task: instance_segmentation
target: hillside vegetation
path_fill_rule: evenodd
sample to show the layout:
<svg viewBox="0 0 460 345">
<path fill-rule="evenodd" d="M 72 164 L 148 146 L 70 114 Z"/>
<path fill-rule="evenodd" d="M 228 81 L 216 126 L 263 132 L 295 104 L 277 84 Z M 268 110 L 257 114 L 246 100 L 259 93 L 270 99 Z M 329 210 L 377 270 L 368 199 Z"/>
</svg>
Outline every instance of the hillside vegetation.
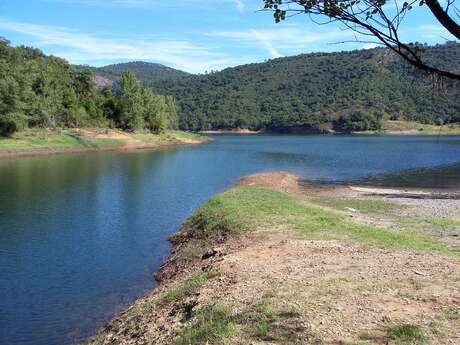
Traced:
<svg viewBox="0 0 460 345">
<path fill-rule="evenodd" d="M 178 101 L 181 110 L 180 125 L 182 129 L 197 130 L 229 128 L 278 129 L 297 127 L 349 130 L 378 130 L 381 119 L 406 120 L 429 124 L 460 122 L 460 84 L 445 79 L 441 85 L 426 76 L 420 74 L 386 49 L 377 49 L 332 53 L 316 53 L 276 59 L 261 63 L 244 65 L 205 75 L 173 75 L 168 78 L 158 78 L 141 68 L 149 65 L 132 65 L 128 67 L 144 71 L 143 82 L 157 92 L 174 96 Z M 460 44 L 451 42 L 433 47 L 422 46 L 424 59 L 433 65 L 454 71 L 460 71 Z M 95 70 L 107 77 L 107 70 L 119 72 L 128 66 L 119 65 Z"/>
<path fill-rule="evenodd" d="M 141 86 L 133 74 L 129 71 L 120 75 L 119 87 L 113 90 L 109 87 L 99 91 L 95 85 L 93 73 L 88 69 L 76 69 L 64 60 L 56 57 L 44 55 L 40 50 L 27 47 L 11 47 L 8 41 L 0 39 L 0 136 L 8 136 L 19 130 L 30 128 L 112 127 L 127 130 L 137 130 L 144 129 L 157 133 L 177 126 L 178 118 L 173 97 L 154 94 L 151 89 Z"/>
<path fill-rule="evenodd" d="M 190 75 L 191 74 L 159 64 L 139 61 L 125 63 L 115 64 L 97 68 L 85 66 L 76 66 L 80 69 L 89 68 L 99 76 L 110 80 L 115 81 L 119 79 L 123 73 L 129 70 L 143 83 L 148 84 L 153 80 L 157 81 L 169 80 Z"/>
</svg>

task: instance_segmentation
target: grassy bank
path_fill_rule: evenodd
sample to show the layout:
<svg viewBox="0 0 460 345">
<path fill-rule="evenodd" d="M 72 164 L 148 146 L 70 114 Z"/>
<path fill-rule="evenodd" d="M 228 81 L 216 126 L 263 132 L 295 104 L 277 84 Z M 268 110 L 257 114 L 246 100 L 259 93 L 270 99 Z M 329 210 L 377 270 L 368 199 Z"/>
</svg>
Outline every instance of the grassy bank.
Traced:
<svg viewBox="0 0 460 345">
<path fill-rule="evenodd" d="M 366 134 L 409 135 L 460 135 L 460 125 L 458 124 L 434 125 L 418 123 L 419 122 L 403 121 L 383 121 L 381 130 L 377 131 L 358 132 L 357 134 Z"/>
<path fill-rule="evenodd" d="M 169 131 L 160 134 L 144 133 L 129 133 L 116 130 L 92 129 L 47 130 L 42 128 L 41 130 L 29 130 L 17 133 L 10 137 L 0 138 L 0 156 L 12 156 L 25 154 L 29 155 L 71 151 L 102 150 L 106 149 L 127 148 L 138 148 L 187 143 L 197 143 L 205 141 L 204 137 L 195 134 L 178 131 Z"/>
<path fill-rule="evenodd" d="M 133 338 L 139 343 L 174 344 L 341 344 L 355 345 L 376 344 L 414 345 L 455 343 L 459 338 L 460 310 L 454 299 L 460 291 L 460 265 L 459 250 L 415 227 L 402 231 L 388 227 L 369 224 L 348 214 L 349 210 L 367 217 L 401 211 L 397 204 L 383 200 L 342 199 L 313 196 L 281 175 L 271 180 L 270 173 L 261 178 L 253 179 L 212 198 L 192 216 L 173 239 L 173 254 L 158 275 L 161 282 L 160 288 L 137 302 L 113 321 L 93 339 L 92 344 L 130 344 Z M 458 224 L 451 221 L 440 225 L 451 227 Z"/>
<path fill-rule="evenodd" d="M 368 244 L 380 245 L 388 248 L 409 249 L 420 251 L 436 251 L 456 255 L 460 253 L 449 250 L 445 244 L 434 239 L 415 232 L 398 232 L 370 225 L 358 224 L 347 220 L 345 216 L 313 207 L 308 207 L 295 198 L 285 193 L 265 188 L 243 187 L 237 187 L 213 198 L 192 217 L 191 222 L 194 234 L 200 238 L 208 238 L 221 237 L 232 233 L 258 229 L 285 228 L 298 234 L 309 240 L 353 240 Z M 368 208 L 378 208 L 392 207 L 384 202 L 376 203 L 365 202 Z M 351 206 L 360 207 L 360 202 L 350 202 Z"/>
</svg>

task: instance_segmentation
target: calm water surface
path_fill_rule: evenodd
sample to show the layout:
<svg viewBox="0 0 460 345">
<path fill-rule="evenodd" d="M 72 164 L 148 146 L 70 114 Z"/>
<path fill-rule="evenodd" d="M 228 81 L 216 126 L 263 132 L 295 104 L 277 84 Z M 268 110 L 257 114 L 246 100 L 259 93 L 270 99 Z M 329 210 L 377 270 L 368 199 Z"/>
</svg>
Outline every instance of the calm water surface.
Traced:
<svg viewBox="0 0 460 345">
<path fill-rule="evenodd" d="M 383 137 L 275 136 L 218 136 L 213 144 L 158 151 L 145 151 L 45 157 L 0 161 L 0 344 L 66 345 L 82 341 L 122 308 L 155 286 L 152 275 L 168 255 L 170 248 L 167 239 L 195 209 L 212 195 L 226 189 L 241 176 L 260 171 L 287 170 L 314 182 L 342 182 L 358 181 L 385 185 L 460 189 L 460 137 Z"/>
</svg>

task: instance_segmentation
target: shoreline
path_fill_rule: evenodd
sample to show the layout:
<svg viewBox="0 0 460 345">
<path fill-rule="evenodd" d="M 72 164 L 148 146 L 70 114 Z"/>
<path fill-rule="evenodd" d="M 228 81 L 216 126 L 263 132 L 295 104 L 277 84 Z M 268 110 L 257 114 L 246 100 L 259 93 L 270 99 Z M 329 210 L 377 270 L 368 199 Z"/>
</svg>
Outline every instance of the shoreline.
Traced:
<svg viewBox="0 0 460 345">
<path fill-rule="evenodd" d="M 247 135 L 262 134 L 263 132 L 259 130 L 255 131 L 248 129 L 238 128 L 234 128 L 236 129 L 224 129 L 206 130 L 198 131 L 199 134 L 209 135 L 210 134 L 228 134 L 243 135 Z"/>
<path fill-rule="evenodd" d="M 67 136 L 72 137 L 78 135 L 79 140 L 89 140 L 88 146 L 74 147 L 43 147 L 24 149 L 0 149 L 0 160 L 7 160 L 19 158 L 47 156 L 56 155 L 90 153 L 117 151 L 151 150 L 184 145 L 197 145 L 209 142 L 209 138 L 202 136 L 196 138 L 181 138 L 182 133 L 189 134 L 185 132 L 178 132 L 179 134 L 176 138 L 174 133 L 172 137 L 162 138 L 158 135 L 151 134 L 149 139 L 155 139 L 155 142 L 143 142 L 137 139 L 133 139 L 126 133 L 121 133 L 117 131 L 107 131 L 109 134 L 102 134 L 98 131 L 82 130 L 77 130 L 70 134 L 63 132 L 59 132 L 61 136 Z M 105 143 L 104 140 L 111 141 L 111 143 Z"/>
<path fill-rule="evenodd" d="M 281 285 L 294 283 L 299 275 L 306 275 L 310 269 L 301 269 L 312 265 L 324 273 L 319 262 L 341 258 L 345 263 L 351 260 L 358 265 L 378 265 L 377 273 L 398 267 L 398 279 L 407 280 L 407 276 L 432 276 L 460 266 L 458 251 L 451 252 L 450 245 L 460 248 L 460 242 L 445 242 L 437 237 L 427 237 L 431 230 L 424 229 L 407 243 L 403 230 L 382 230 L 390 236 L 400 237 L 401 244 L 387 243 L 381 238 L 360 238 L 359 230 L 352 241 L 332 238 L 320 239 L 305 239 L 268 225 L 271 230 L 248 230 L 259 225 L 248 223 L 243 209 L 248 206 L 252 214 L 252 204 L 271 205 L 274 209 L 282 205 L 278 212 L 285 213 L 284 209 L 307 207 L 304 212 L 324 212 L 324 217 L 331 217 L 345 226 L 349 223 L 371 232 L 397 226 L 380 217 L 380 210 L 387 207 L 404 210 L 415 202 L 415 213 L 423 205 L 420 200 L 405 200 L 404 189 L 391 192 L 403 192 L 390 202 L 377 194 L 385 188 L 337 187 L 307 187 L 300 185 L 298 176 L 280 172 L 254 175 L 241 178 L 238 184 L 213 198 L 182 225 L 178 232 L 170 237 L 172 245 L 171 254 L 155 275 L 158 287 L 137 300 L 128 308 L 114 318 L 91 340 L 90 344 L 142 344 L 146 343 L 165 344 L 220 344 L 220 339 L 236 337 L 237 341 L 229 343 L 243 344 L 253 341 L 287 336 L 283 343 L 299 343 L 306 340 L 340 341 L 344 344 L 354 344 L 362 338 L 359 329 L 350 329 L 349 319 L 354 322 L 361 317 L 359 313 L 342 318 L 339 313 L 332 321 L 321 312 L 313 301 L 314 312 L 318 320 L 305 318 L 311 311 L 297 310 L 300 300 L 284 310 L 293 297 L 271 296 L 281 289 L 279 285 L 274 292 L 270 287 L 274 281 Z M 373 324 L 376 317 L 386 318 L 395 324 L 408 321 L 424 330 L 424 337 L 434 337 L 426 332 L 426 320 L 422 318 L 405 320 L 402 312 L 380 311 L 380 301 L 368 300 L 368 295 L 359 293 L 353 297 L 378 306 L 368 311 L 373 317 L 365 320 L 366 328 Z M 460 208 L 460 200 L 450 205 L 436 199 L 431 204 L 438 203 L 432 216 L 444 208 L 445 215 L 455 216 Z M 374 327 L 375 339 L 382 337 L 382 344 L 391 341 L 387 323 L 381 323 Z M 447 310 L 452 300 L 448 291 L 443 291 L 438 309 L 420 309 L 439 316 L 439 307 Z M 361 282 L 361 271 L 351 272 L 345 266 L 344 275 L 357 276 L 352 291 L 364 289 L 368 285 Z M 455 339 L 456 320 L 443 324 L 444 337 L 450 341 Z M 343 312 L 349 305 L 339 303 L 340 296 L 333 287 L 326 297 Z M 303 289 L 320 288 L 325 282 L 321 276 L 313 275 Z M 223 324 L 201 324 L 209 321 L 207 317 L 222 319 Z M 262 193 L 262 200 L 256 199 L 246 205 L 246 198 L 252 198 L 254 193 Z M 336 322 L 348 323 L 330 335 L 329 327 L 337 327 Z M 460 289 L 459 282 L 450 282 L 453 296 Z M 391 274 L 372 278 L 386 284 Z M 333 276 L 342 271 L 334 264 L 330 269 Z M 260 307 L 260 303 L 269 303 L 271 312 Z M 392 302 L 397 304 L 398 296 L 386 295 Z M 374 202 L 378 213 L 367 212 Z M 418 296 L 410 306 L 418 310 Z M 416 293 L 410 285 L 404 288 L 411 293 Z M 235 218 L 231 214 L 242 211 L 242 215 Z M 314 297 L 322 303 L 325 295 Z M 345 197 L 349 202 L 336 204 Z M 374 288 L 375 282 L 370 286 L 369 295 Z M 321 260 L 313 265 L 318 254 Z M 281 332 L 279 328 L 280 324 L 287 329 Z M 407 264 L 408 257 L 416 262 Z M 289 312 L 289 318 L 279 317 Z M 236 193 L 235 202 L 231 197 Z M 404 309 L 404 303 L 398 309 Z"/>
<path fill-rule="evenodd" d="M 414 122 L 406 121 L 389 120 L 383 122 L 381 130 L 355 131 L 337 131 L 329 126 L 312 127 L 308 126 L 269 128 L 265 128 L 258 130 L 252 130 L 244 128 L 235 128 L 208 130 L 199 131 L 198 133 L 206 134 L 223 134 L 246 135 L 269 134 L 302 135 L 333 135 L 372 136 L 460 136 L 460 125 L 456 124 L 445 125 L 441 126 L 437 125 L 428 125 Z"/>
<path fill-rule="evenodd" d="M 184 145 L 197 145 L 205 143 L 207 141 L 185 141 L 183 142 L 157 144 L 121 145 L 108 146 L 97 148 L 60 149 L 48 149 L 44 148 L 42 149 L 9 151 L 3 152 L 0 151 L 0 160 L 5 160 L 18 158 L 33 157 L 56 155 L 71 154 L 90 153 L 120 151 L 151 150 Z"/>
<path fill-rule="evenodd" d="M 240 135 L 244 136 L 259 135 L 298 135 L 321 136 L 393 136 L 411 136 L 415 137 L 438 136 L 444 137 L 455 136 L 460 136 L 460 130 L 452 132 L 425 132 L 416 130 L 386 131 L 367 131 L 335 132 L 324 132 L 308 131 L 310 132 L 296 131 L 289 132 L 287 131 L 265 130 L 253 131 L 250 130 L 246 131 L 224 130 L 206 130 L 197 132 L 198 133 L 204 135 L 233 135 L 237 136 Z"/>
</svg>

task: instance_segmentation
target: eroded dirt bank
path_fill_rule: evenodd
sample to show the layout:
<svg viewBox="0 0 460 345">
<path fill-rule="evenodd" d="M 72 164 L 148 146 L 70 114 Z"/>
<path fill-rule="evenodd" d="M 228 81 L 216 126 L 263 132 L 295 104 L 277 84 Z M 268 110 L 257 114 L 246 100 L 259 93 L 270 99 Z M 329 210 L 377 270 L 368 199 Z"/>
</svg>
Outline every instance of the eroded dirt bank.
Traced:
<svg viewBox="0 0 460 345">
<path fill-rule="evenodd" d="M 357 188 L 310 188 L 302 185 L 297 177 L 286 173 L 257 174 L 242 178 L 238 186 L 214 198 L 191 218 L 172 239 L 173 253 L 157 275 L 160 286 L 114 319 L 92 340 L 92 344 L 381 344 L 460 344 L 460 269 L 458 238 L 460 231 L 460 200 L 429 199 L 429 206 L 425 206 L 427 199 L 391 198 Z"/>
</svg>

